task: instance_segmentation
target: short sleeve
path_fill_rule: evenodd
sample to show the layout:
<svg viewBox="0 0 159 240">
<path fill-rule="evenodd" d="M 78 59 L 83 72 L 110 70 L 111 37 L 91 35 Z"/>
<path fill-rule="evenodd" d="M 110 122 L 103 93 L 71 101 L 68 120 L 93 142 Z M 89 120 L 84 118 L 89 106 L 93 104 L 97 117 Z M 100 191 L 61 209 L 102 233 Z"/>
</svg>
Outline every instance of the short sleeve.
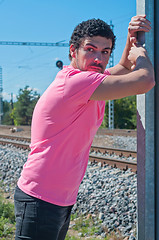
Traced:
<svg viewBox="0 0 159 240">
<path fill-rule="evenodd" d="M 91 71 L 85 71 L 73 70 L 75 71 L 70 71 L 66 76 L 65 80 L 64 97 L 66 99 L 70 98 L 69 99 L 78 101 L 81 103 L 87 103 L 93 93 L 103 80 L 110 74 L 108 70 L 106 70 L 103 74 Z"/>
</svg>

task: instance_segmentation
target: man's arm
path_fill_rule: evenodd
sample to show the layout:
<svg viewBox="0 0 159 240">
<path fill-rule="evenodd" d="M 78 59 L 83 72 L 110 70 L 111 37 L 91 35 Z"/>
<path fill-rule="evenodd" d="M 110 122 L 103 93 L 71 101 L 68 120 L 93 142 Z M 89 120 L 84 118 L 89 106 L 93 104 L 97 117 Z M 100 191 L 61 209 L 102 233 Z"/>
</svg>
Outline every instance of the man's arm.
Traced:
<svg viewBox="0 0 159 240">
<path fill-rule="evenodd" d="M 136 66 L 135 69 L 127 74 L 119 75 L 111 75 L 106 77 L 103 81 L 97 88 L 92 95 L 90 99 L 93 100 L 110 100 L 117 99 L 132 95 L 142 94 L 147 92 L 155 85 L 154 76 L 154 72 L 153 67 L 147 55 L 147 54 L 146 50 L 142 47 L 141 46 L 137 46 L 134 44 L 132 48 L 131 48 L 129 52 L 128 59 L 132 64 Z"/>
<path fill-rule="evenodd" d="M 132 44 L 137 42 L 137 33 L 138 31 L 149 32 L 151 28 L 150 25 L 150 21 L 146 19 L 146 16 L 144 15 L 139 15 L 141 16 L 136 16 L 132 18 L 129 24 L 128 31 L 127 41 L 120 61 L 117 65 L 111 68 L 109 68 L 111 75 L 120 75 L 130 73 L 132 70 L 132 66 L 133 66 L 131 62 L 128 58 L 129 52 L 132 46 Z"/>
</svg>

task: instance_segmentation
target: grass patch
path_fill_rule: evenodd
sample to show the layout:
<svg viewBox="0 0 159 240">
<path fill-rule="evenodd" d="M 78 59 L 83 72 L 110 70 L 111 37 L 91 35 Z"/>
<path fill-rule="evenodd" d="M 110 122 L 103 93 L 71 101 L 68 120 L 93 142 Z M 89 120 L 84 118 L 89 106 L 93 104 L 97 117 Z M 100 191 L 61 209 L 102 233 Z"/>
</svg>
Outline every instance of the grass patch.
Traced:
<svg viewBox="0 0 159 240">
<path fill-rule="evenodd" d="M 107 229 L 102 228 L 102 222 L 103 221 L 94 220 L 91 216 L 91 214 L 89 217 L 79 216 L 76 212 L 75 214 L 71 216 L 71 222 L 72 226 L 69 230 L 68 232 L 65 240 L 79 240 L 84 239 L 89 236 L 89 240 L 94 240 L 98 239 L 107 240 L 123 240 L 123 236 L 119 233 L 119 231 L 117 235 L 116 232 L 109 233 L 108 234 Z M 106 234 L 105 238 L 103 237 L 100 238 L 101 233 L 105 233 Z M 101 230 L 102 229 L 102 232 Z"/>
<path fill-rule="evenodd" d="M 77 219 L 76 222 L 75 226 L 73 228 L 74 230 L 79 232 L 81 233 L 81 237 L 88 236 L 86 235 L 91 236 L 98 233 L 100 229 L 99 230 L 99 226 L 95 226 L 95 224 L 93 220 L 94 219 L 86 219 L 83 217 L 81 217 Z"/>
<path fill-rule="evenodd" d="M 0 239 L 3 240 L 10 240 L 14 238 L 15 226 L 14 206 L 12 203 L 6 201 L 4 198 L 0 197 Z"/>
</svg>

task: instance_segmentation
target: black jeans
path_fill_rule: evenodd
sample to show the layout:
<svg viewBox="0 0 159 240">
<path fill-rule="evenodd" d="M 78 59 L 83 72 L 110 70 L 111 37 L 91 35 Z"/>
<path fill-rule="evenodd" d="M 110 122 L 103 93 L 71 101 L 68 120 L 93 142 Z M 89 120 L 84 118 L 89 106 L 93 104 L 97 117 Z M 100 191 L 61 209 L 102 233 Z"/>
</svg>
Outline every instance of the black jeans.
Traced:
<svg viewBox="0 0 159 240">
<path fill-rule="evenodd" d="M 33 197 L 26 194 L 17 187 L 16 186 L 14 198 L 15 206 L 16 229 L 15 240 L 23 240 L 21 239 L 28 240 L 64 240 L 69 226 L 70 220 L 71 210 L 73 206 L 67 206 L 65 207 L 52 204 Z"/>
</svg>

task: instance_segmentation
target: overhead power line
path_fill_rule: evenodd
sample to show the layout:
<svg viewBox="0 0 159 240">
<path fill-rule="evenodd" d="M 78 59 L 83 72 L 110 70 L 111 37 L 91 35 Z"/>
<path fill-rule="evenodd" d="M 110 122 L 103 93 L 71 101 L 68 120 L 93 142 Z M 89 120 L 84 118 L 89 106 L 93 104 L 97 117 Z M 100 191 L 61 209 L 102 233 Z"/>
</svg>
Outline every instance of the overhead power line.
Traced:
<svg viewBox="0 0 159 240">
<path fill-rule="evenodd" d="M 54 43 L 42 42 L 25 42 L 9 41 L 0 41 L 0 45 L 9 45 L 20 46 L 18 45 L 23 46 L 40 46 L 55 47 L 69 47 L 69 44 L 67 43 L 58 42 Z"/>
</svg>

